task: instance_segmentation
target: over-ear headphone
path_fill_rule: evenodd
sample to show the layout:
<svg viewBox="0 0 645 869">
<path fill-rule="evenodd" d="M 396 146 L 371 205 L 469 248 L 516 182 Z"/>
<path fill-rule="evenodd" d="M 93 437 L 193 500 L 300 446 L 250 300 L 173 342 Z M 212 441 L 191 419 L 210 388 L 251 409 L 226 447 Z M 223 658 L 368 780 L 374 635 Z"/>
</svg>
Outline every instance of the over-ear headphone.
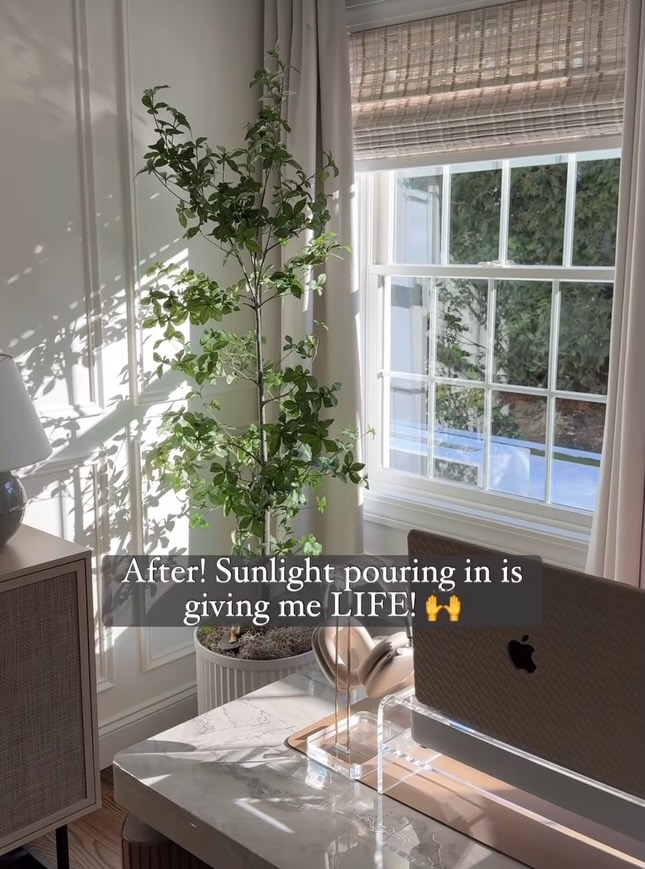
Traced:
<svg viewBox="0 0 645 869">
<path fill-rule="evenodd" d="M 375 642 L 363 626 L 337 626 L 323 625 L 316 628 L 312 637 L 312 647 L 319 665 L 330 683 L 344 689 L 351 689 L 362 685 L 368 697 L 377 698 L 396 692 L 412 685 L 414 676 L 412 650 L 409 639 L 405 632 L 399 632 Z"/>
</svg>

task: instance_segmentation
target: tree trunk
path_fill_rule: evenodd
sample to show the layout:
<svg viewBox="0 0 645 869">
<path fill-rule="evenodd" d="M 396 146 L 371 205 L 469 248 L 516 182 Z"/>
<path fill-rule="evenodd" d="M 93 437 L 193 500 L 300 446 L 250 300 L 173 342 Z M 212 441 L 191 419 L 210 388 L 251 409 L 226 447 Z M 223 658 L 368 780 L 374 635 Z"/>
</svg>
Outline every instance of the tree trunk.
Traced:
<svg viewBox="0 0 645 869">
<path fill-rule="evenodd" d="M 262 339 L 263 335 L 263 326 L 261 306 L 261 291 L 258 287 L 255 297 L 254 311 L 255 321 L 256 354 L 257 374 L 257 393 L 260 459 L 260 465 L 263 469 L 268 461 L 265 427 L 266 421 L 266 404 Z M 264 512 L 263 519 L 263 531 L 261 543 L 263 554 L 267 556 L 271 554 L 271 510 L 267 508 Z"/>
</svg>

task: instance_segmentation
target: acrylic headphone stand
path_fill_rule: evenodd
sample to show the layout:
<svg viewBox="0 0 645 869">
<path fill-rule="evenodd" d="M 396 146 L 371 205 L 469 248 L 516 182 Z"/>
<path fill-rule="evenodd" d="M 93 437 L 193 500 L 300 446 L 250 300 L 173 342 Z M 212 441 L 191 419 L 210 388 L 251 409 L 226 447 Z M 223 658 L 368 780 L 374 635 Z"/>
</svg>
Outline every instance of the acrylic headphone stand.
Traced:
<svg viewBox="0 0 645 869">
<path fill-rule="evenodd" d="M 367 700 L 363 685 L 352 685 L 346 675 L 352 656 L 349 630 L 339 621 L 327 629 L 334 632 L 333 648 L 334 655 L 328 675 L 333 677 L 334 700 L 334 713 L 331 720 L 326 720 L 307 734 L 303 750 L 311 759 L 352 779 L 360 779 L 367 773 L 375 770 L 378 751 L 378 701 Z"/>
</svg>

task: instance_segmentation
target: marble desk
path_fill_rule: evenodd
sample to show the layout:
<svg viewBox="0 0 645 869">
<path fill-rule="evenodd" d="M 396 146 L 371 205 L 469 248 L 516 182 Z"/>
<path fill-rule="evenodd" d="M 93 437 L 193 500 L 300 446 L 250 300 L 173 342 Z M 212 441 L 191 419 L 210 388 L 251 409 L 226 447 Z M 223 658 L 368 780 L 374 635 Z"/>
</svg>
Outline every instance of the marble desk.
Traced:
<svg viewBox="0 0 645 869">
<path fill-rule="evenodd" d="M 468 869 L 518 869 L 522 865 L 453 830 L 310 760 L 284 744 L 290 734 L 333 713 L 332 691 L 313 670 L 309 674 L 293 676 L 187 722 L 119 753 L 114 760 L 115 797 L 119 804 L 216 869 Z"/>
</svg>

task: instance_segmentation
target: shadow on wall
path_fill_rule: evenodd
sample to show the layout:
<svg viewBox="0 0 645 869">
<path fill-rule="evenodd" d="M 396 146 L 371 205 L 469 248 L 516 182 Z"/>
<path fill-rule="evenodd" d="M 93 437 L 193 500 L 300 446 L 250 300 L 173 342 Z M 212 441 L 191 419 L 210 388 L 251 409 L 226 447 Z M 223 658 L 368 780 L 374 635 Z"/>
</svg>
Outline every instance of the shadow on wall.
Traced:
<svg viewBox="0 0 645 869">
<path fill-rule="evenodd" d="M 176 519 L 169 513 L 159 515 L 160 497 L 141 468 L 141 449 L 155 435 L 156 419 L 177 384 L 165 379 L 151 384 L 152 375 L 144 371 L 145 344 L 140 337 L 138 300 L 130 289 L 126 250 L 134 247 L 129 215 L 123 210 L 130 184 L 123 167 L 92 163 L 92 141 L 84 140 L 79 120 L 78 74 L 69 33 L 53 33 L 49 40 L 29 26 L 30 16 L 16 2 L 3 9 L 4 30 L 0 35 L 3 129 L 18 131 L 3 138 L 3 177 L 10 209 L 4 240 L 0 240 L 0 277 L 3 287 L 3 316 L 0 320 L 0 349 L 14 356 L 55 451 L 48 464 L 22 474 L 30 500 L 30 515 L 42 528 L 62 529 L 65 536 L 95 549 L 97 534 L 114 553 L 143 545 L 149 552 L 168 549 Z M 92 138 L 95 143 L 114 135 L 117 124 L 113 98 L 92 85 Z M 154 260 L 187 257 L 184 240 L 176 236 L 136 264 L 143 273 Z M 135 119 L 138 128 L 146 126 L 144 114 Z"/>
<path fill-rule="evenodd" d="M 30 500 L 27 521 L 103 552 L 182 552 L 190 545 L 207 554 L 225 538 L 228 524 L 211 535 L 186 530 L 178 518 L 180 505 L 176 496 L 162 496 L 145 472 L 142 456 L 157 436 L 159 419 L 179 384 L 175 377 L 156 378 L 151 356 L 156 335 L 150 329 L 141 335 L 137 277 L 156 261 L 187 261 L 188 249 L 177 225 L 172 199 L 152 180 L 142 176 L 134 189 L 134 178 L 147 143 L 153 140 L 148 116 L 134 93 L 130 130 L 125 121 L 126 80 L 115 81 L 123 72 L 119 63 L 102 79 L 93 53 L 87 71 L 84 67 L 84 20 L 73 21 L 73 7 L 55 13 L 49 0 L 6 0 L 0 13 L 0 106 L 3 128 L 2 150 L 3 193 L 8 204 L 6 228 L 0 239 L 0 277 L 4 315 L 0 320 L 0 350 L 14 355 L 55 451 L 45 466 L 22 472 Z M 206 271 L 218 260 L 211 245 L 196 240 L 189 245 L 191 266 Z M 243 418 L 249 413 L 244 397 L 231 391 L 232 410 Z M 135 166 L 129 164 L 130 137 L 134 138 Z M 206 114 L 205 123 L 211 123 L 220 117 Z M 134 218 L 133 198 L 140 218 Z"/>
</svg>

